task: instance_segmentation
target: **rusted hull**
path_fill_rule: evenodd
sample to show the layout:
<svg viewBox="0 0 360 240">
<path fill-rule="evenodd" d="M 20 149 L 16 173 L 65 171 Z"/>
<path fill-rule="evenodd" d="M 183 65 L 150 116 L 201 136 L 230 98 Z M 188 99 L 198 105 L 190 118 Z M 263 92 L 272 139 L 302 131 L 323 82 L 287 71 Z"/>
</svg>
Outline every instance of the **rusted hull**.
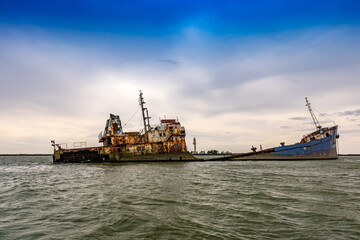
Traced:
<svg viewBox="0 0 360 240">
<path fill-rule="evenodd" d="M 197 160 L 194 156 L 189 153 L 185 152 L 175 153 L 148 153 L 144 152 L 126 153 L 120 153 L 122 151 L 108 152 L 102 147 L 95 147 L 91 148 L 76 149 L 62 150 L 54 151 L 53 160 L 54 163 L 88 163 L 111 162 L 136 162 L 159 161 L 186 161 Z M 116 148 L 112 148 L 112 150 L 116 150 Z"/>
</svg>

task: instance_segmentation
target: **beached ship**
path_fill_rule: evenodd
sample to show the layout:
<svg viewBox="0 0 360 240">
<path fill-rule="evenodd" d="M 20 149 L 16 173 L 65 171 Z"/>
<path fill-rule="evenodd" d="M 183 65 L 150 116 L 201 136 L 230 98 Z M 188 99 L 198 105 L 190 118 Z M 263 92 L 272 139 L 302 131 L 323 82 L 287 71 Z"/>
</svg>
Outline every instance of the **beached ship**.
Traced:
<svg viewBox="0 0 360 240">
<path fill-rule="evenodd" d="M 286 146 L 283 141 L 280 146 L 257 151 L 257 147 L 251 147 L 252 152 L 236 154 L 216 159 L 219 160 L 309 160 L 332 159 L 338 159 L 337 146 L 337 140 L 339 137 L 337 124 L 331 127 L 322 127 L 319 122 L 311 107 L 311 105 L 307 98 L 305 98 L 307 106 L 316 129 L 315 131 L 303 136 L 300 142 Z"/>
<path fill-rule="evenodd" d="M 150 126 L 148 109 L 144 107 L 144 101 L 143 94 L 140 90 L 139 99 L 139 104 L 142 112 L 142 116 L 144 127 L 142 131 L 138 132 L 124 132 L 119 115 L 110 114 L 110 118 L 106 122 L 104 131 L 99 134 L 99 141 L 104 146 L 92 147 L 84 147 L 68 149 L 52 140 L 52 145 L 54 148 L 53 163 L 64 162 L 118 162 L 141 161 L 176 161 L 195 160 L 194 156 L 188 152 L 185 140 L 185 129 L 177 119 L 161 119 L 157 126 Z"/>
</svg>

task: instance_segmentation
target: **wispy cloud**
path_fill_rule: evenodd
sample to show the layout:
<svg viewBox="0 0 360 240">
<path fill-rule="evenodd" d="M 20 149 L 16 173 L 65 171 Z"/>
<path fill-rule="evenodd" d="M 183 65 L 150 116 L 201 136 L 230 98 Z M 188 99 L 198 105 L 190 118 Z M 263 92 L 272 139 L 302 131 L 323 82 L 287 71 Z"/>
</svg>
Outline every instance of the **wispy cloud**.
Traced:
<svg viewBox="0 0 360 240">
<path fill-rule="evenodd" d="M 302 121 L 307 120 L 310 118 L 302 117 L 293 117 L 288 119 L 293 120 L 297 120 Z"/>
<path fill-rule="evenodd" d="M 357 109 L 357 110 L 338 112 L 337 113 L 338 116 L 360 116 L 360 109 Z"/>
<path fill-rule="evenodd" d="M 180 62 L 170 59 L 159 59 L 158 62 L 170 64 L 176 65 L 181 63 Z"/>
</svg>

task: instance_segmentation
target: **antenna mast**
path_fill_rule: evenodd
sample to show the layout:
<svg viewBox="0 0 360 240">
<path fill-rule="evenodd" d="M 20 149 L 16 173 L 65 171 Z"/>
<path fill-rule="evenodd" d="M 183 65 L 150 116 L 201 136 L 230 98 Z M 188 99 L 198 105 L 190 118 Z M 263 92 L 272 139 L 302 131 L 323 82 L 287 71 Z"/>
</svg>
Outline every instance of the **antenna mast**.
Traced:
<svg viewBox="0 0 360 240">
<path fill-rule="evenodd" d="M 151 127 L 149 121 L 149 119 L 152 117 L 149 117 L 148 113 L 148 109 L 144 107 L 145 102 L 144 101 L 143 94 L 140 89 L 139 93 L 140 91 L 139 98 L 139 105 L 141 106 L 143 119 L 144 127 L 144 134 L 151 129 Z"/>
<path fill-rule="evenodd" d="M 308 97 L 305 97 L 306 103 L 305 107 L 306 106 L 307 106 L 312 118 L 316 128 L 319 129 L 321 129 L 321 124 L 320 126 L 319 122 L 316 117 L 313 111 L 312 110 L 311 105 L 307 98 Z"/>
<path fill-rule="evenodd" d="M 194 152 L 196 152 L 196 138 L 194 136 L 193 140 L 194 148 Z"/>
</svg>

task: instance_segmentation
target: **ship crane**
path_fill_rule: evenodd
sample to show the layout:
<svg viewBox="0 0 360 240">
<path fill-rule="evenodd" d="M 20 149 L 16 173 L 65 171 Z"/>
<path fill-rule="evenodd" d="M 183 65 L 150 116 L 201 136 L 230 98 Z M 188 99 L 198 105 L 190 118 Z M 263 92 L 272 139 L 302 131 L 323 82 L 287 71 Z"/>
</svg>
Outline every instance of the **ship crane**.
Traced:
<svg viewBox="0 0 360 240">
<path fill-rule="evenodd" d="M 307 106 L 313 120 L 315 127 L 320 130 L 321 128 L 321 124 L 320 126 L 319 122 L 316 117 L 311 107 L 311 105 L 307 98 L 308 97 L 305 97 L 306 103 L 305 107 L 306 106 Z"/>
</svg>

